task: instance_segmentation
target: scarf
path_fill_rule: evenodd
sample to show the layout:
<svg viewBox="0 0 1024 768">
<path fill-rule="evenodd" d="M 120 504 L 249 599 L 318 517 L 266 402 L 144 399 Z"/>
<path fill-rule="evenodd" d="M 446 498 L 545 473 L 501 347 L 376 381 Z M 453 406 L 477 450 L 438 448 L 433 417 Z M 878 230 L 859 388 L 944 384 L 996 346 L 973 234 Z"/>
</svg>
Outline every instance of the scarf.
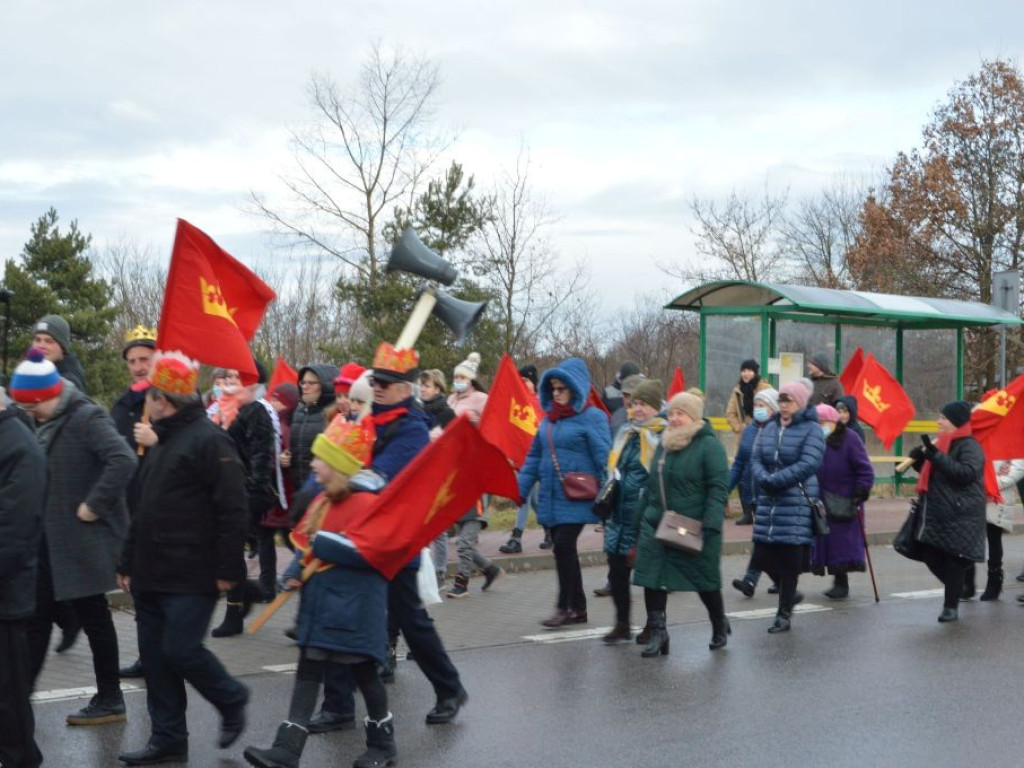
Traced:
<svg viewBox="0 0 1024 768">
<path fill-rule="evenodd" d="M 935 441 L 935 445 L 938 451 L 948 454 L 951 443 L 955 440 L 973 435 L 970 422 L 969 421 L 952 432 L 942 433 L 938 435 Z M 920 493 L 925 493 L 928 489 L 933 467 L 933 461 L 926 459 L 921 470 L 916 490 Z"/>
<path fill-rule="evenodd" d="M 609 455 L 607 467 L 609 476 L 613 473 L 619 462 L 623 449 L 631 438 L 636 435 L 640 442 L 640 462 L 649 473 L 654 454 L 660 442 L 660 436 L 667 426 L 666 420 L 657 416 L 641 424 L 627 423 L 617 434 Z"/>
<path fill-rule="evenodd" d="M 688 425 L 677 427 L 666 427 L 662 439 L 662 444 L 666 452 L 672 452 L 681 450 L 685 448 L 691 443 L 693 439 L 704 427 L 707 422 L 703 418 Z"/>
<path fill-rule="evenodd" d="M 760 381 L 760 376 L 756 375 L 748 382 L 744 382 L 740 379 L 739 385 L 742 395 L 742 407 L 743 415 L 752 418 L 753 414 L 753 398 Z"/>
<path fill-rule="evenodd" d="M 827 446 L 838 450 L 843 444 L 845 437 L 846 426 L 841 422 L 837 422 L 833 431 L 825 438 Z"/>
<path fill-rule="evenodd" d="M 363 417 L 360 422 L 375 439 L 377 428 L 381 427 L 393 422 L 409 413 L 409 406 L 402 406 L 378 412 L 372 412 Z"/>
<path fill-rule="evenodd" d="M 553 401 L 547 412 L 548 421 L 554 422 L 559 420 L 577 415 L 577 413 L 570 404 L 560 404 Z"/>
</svg>

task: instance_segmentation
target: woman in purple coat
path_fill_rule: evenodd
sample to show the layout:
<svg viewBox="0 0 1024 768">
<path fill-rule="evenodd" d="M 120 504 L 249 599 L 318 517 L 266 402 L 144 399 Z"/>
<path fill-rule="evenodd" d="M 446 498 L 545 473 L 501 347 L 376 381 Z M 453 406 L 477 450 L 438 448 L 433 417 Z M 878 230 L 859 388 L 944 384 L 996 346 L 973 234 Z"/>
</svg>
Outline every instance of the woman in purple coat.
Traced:
<svg viewBox="0 0 1024 768">
<path fill-rule="evenodd" d="M 833 574 L 834 581 L 833 587 L 824 593 L 829 599 L 843 599 L 849 595 L 848 573 L 853 572 L 864 572 L 866 555 L 862 527 L 864 508 L 863 503 L 869 498 L 874 480 L 874 471 L 861 438 L 840 421 L 839 414 L 833 406 L 821 404 L 816 409 L 826 440 L 825 457 L 818 471 L 819 492 L 828 506 L 830 497 L 852 500 L 857 515 L 851 520 L 841 522 L 829 515 L 829 534 L 822 537 L 815 537 L 812 558 L 812 570 L 816 575 Z"/>
</svg>

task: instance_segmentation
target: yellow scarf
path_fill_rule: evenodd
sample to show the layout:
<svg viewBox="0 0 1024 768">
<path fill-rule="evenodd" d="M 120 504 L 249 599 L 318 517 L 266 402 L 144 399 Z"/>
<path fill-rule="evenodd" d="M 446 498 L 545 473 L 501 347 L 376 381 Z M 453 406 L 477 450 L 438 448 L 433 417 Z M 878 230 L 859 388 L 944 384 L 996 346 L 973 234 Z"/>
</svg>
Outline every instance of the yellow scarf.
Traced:
<svg viewBox="0 0 1024 768">
<path fill-rule="evenodd" d="M 654 454 L 659 444 L 661 432 L 665 429 L 667 423 L 664 418 L 657 416 L 641 424 L 628 423 L 620 430 L 616 436 L 608 458 L 608 471 L 610 475 L 617 467 L 622 451 L 632 435 L 636 434 L 640 441 L 640 459 L 643 466 L 649 471 Z"/>
</svg>

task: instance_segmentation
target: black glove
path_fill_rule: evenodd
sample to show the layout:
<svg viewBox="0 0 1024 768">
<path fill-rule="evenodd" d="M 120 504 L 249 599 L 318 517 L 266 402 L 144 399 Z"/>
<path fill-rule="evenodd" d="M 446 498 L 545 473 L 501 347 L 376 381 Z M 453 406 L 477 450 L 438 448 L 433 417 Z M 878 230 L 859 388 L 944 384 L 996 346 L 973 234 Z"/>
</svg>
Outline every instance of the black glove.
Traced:
<svg viewBox="0 0 1024 768">
<path fill-rule="evenodd" d="M 925 451 L 923 447 L 918 446 L 909 451 L 908 456 L 916 462 L 924 460 L 925 456 Z"/>
<path fill-rule="evenodd" d="M 924 447 L 924 453 L 926 457 L 930 459 L 937 453 L 938 449 L 932 442 L 928 435 L 921 435 L 921 441 Z"/>
<path fill-rule="evenodd" d="M 856 489 L 852 498 L 853 502 L 858 505 L 866 502 L 870 498 L 871 492 L 871 487 L 862 487 Z"/>
</svg>

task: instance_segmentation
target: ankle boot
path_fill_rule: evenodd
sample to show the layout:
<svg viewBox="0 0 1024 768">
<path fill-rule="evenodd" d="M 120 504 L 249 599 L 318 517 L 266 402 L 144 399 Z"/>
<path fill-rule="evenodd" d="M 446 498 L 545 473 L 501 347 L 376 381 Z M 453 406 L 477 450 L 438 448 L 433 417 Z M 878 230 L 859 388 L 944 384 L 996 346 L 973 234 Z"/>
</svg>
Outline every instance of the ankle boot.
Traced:
<svg viewBox="0 0 1024 768">
<path fill-rule="evenodd" d="M 731 626 L 726 616 L 723 614 L 712 619 L 713 634 L 709 646 L 709 650 L 716 650 L 727 646 L 727 636 L 731 634 Z"/>
<path fill-rule="evenodd" d="M 397 756 L 397 749 L 394 736 L 393 715 L 389 712 L 387 716 L 379 721 L 373 721 L 367 717 L 365 721 L 366 743 L 367 749 L 353 762 L 353 768 L 383 768 L 394 764 L 394 760 Z"/>
<path fill-rule="evenodd" d="M 623 641 L 628 642 L 631 638 L 631 634 L 630 627 L 628 622 L 616 622 L 613 628 L 610 632 L 603 636 L 603 642 L 610 645 Z"/>
<path fill-rule="evenodd" d="M 825 596 L 831 599 L 843 599 L 848 597 L 849 593 L 849 582 L 847 574 L 835 574 L 832 588 L 824 592 Z"/>
<path fill-rule="evenodd" d="M 960 598 L 962 600 L 971 600 L 976 594 L 976 567 L 972 562 L 965 570 L 964 581 Z"/>
<path fill-rule="evenodd" d="M 780 610 L 777 614 L 776 618 L 772 626 L 769 627 L 767 631 L 770 633 L 778 633 L 788 631 L 790 630 L 790 613 L 785 611 Z"/>
<path fill-rule="evenodd" d="M 650 622 L 649 617 L 643 628 L 634 639 L 637 645 L 645 645 L 650 642 L 651 629 Z"/>
<path fill-rule="evenodd" d="M 266 603 L 272 602 L 275 598 L 277 593 L 276 584 L 276 577 L 272 574 L 261 574 L 259 578 L 260 597 L 259 602 Z"/>
<path fill-rule="evenodd" d="M 448 598 L 458 599 L 469 595 L 468 584 L 469 580 L 469 576 L 465 574 L 457 574 L 455 578 L 453 586 L 445 593 Z"/>
<path fill-rule="evenodd" d="M 547 550 L 553 548 L 553 541 L 552 541 L 550 529 L 545 527 L 545 535 L 544 539 L 540 545 L 539 544 L 540 549 Z"/>
<path fill-rule="evenodd" d="M 521 540 L 523 532 L 522 529 L 514 528 L 510 538 L 505 544 L 499 546 L 499 551 L 506 554 L 517 554 L 522 552 L 522 545 Z"/>
<path fill-rule="evenodd" d="M 640 655 L 645 658 L 651 658 L 660 655 L 669 655 L 670 639 L 666 629 L 666 614 L 662 611 L 652 611 L 649 615 L 650 635 L 650 640 Z"/>
<path fill-rule="evenodd" d="M 243 630 L 243 607 L 242 603 L 238 603 L 228 602 L 225 616 L 221 624 L 212 630 L 211 636 L 215 638 L 234 636 L 242 634 Z"/>
<path fill-rule="evenodd" d="M 997 600 L 1001 592 L 1004 579 L 1004 571 L 1000 568 L 989 568 L 987 581 L 985 589 L 979 599 L 983 601 Z"/>
<path fill-rule="evenodd" d="M 300 759 L 308 734 L 307 729 L 297 724 L 286 721 L 279 726 L 273 745 L 268 750 L 250 746 L 246 748 L 243 753 L 246 760 L 249 764 L 258 768 L 298 768 Z"/>
</svg>

